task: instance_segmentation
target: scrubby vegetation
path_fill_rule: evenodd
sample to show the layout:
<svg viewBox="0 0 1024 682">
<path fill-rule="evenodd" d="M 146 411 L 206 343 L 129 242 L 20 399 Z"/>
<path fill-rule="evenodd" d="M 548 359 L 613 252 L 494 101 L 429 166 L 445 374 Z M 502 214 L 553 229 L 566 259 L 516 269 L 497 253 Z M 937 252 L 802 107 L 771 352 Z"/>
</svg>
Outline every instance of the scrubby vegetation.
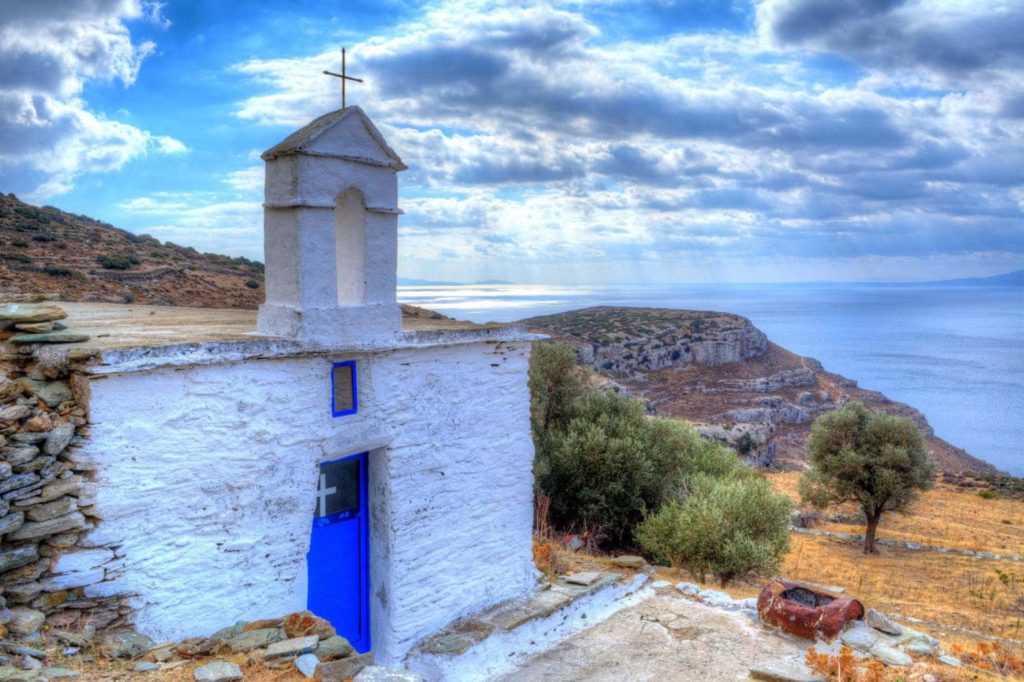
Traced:
<svg viewBox="0 0 1024 682">
<path fill-rule="evenodd" d="M 785 551 L 790 504 L 785 497 L 772 492 L 766 482 L 739 462 L 733 452 L 701 436 L 684 421 L 648 417 L 641 402 L 590 387 L 588 371 L 577 366 L 574 348 L 563 344 L 537 344 L 531 363 L 532 424 L 537 455 L 535 468 L 539 495 L 543 500 L 541 524 L 586 536 L 595 546 L 607 550 L 640 546 L 653 557 L 693 571 L 700 578 L 709 573 L 726 582 L 747 573 L 771 570 Z M 701 516 L 716 528 L 698 543 L 679 539 L 688 529 L 678 528 Z"/>
<path fill-rule="evenodd" d="M 263 298 L 263 265 L 245 258 L 213 254 L 201 254 L 193 248 L 163 242 L 149 235 L 137 235 L 89 218 L 64 212 L 52 207 L 36 207 L 22 203 L 15 195 L 0 193 L 0 290 L 16 292 L 48 291 L 57 292 L 67 301 L 84 300 L 114 302 L 137 298 L 139 303 L 166 305 L 255 309 Z"/>
<path fill-rule="evenodd" d="M 769 574 L 776 571 L 782 557 L 788 549 L 788 528 L 791 506 L 787 498 L 772 491 L 768 481 L 752 472 L 745 476 L 718 477 L 702 474 L 692 477 L 685 499 L 671 501 L 645 520 L 637 530 L 638 541 L 647 553 L 676 567 L 684 568 L 703 583 L 711 575 L 716 577 L 723 588 L 732 581 L 754 574 Z"/>
<path fill-rule="evenodd" d="M 875 536 L 878 524 L 884 511 L 904 509 L 915 500 L 919 492 L 933 487 L 934 465 L 930 460 L 920 431 L 910 419 L 882 413 L 873 413 L 860 403 L 853 403 L 835 411 L 822 415 L 814 423 L 808 442 L 809 469 L 801 480 L 800 487 L 802 499 L 818 508 L 845 502 L 853 502 L 859 505 L 866 519 L 864 553 L 875 553 Z"/>
<path fill-rule="evenodd" d="M 139 263 L 139 260 L 133 256 L 124 254 L 112 255 L 102 254 L 97 257 L 97 261 L 104 269 L 121 270 L 126 270 Z"/>
</svg>

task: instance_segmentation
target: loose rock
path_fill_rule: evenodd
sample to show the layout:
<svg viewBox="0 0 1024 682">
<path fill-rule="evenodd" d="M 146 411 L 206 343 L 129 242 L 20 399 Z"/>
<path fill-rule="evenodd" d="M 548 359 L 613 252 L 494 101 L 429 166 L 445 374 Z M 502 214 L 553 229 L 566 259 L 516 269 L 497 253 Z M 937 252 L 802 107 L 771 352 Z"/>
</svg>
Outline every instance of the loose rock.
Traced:
<svg viewBox="0 0 1024 682">
<path fill-rule="evenodd" d="M 241 679 L 243 676 L 241 670 L 237 664 L 221 660 L 215 660 L 203 666 L 196 668 L 193 672 L 194 679 L 198 682 L 230 682 Z"/>
<path fill-rule="evenodd" d="M 864 652 L 870 651 L 879 641 L 879 637 L 873 630 L 863 623 L 855 620 L 854 623 L 840 634 L 840 641 L 853 649 Z"/>
<path fill-rule="evenodd" d="M 321 663 L 317 668 L 316 677 L 324 682 L 339 682 L 356 676 L 365 668 L 373 664 L 373 653 L 366 653 L 331 662 Z"/>
<path fill-rule="evenodd" d="M 590 586 L 597 582 L 601 577 L 601 573 L 597 572 L 581 572 L 569 575 L 564 578 L 566 583 L 585 586 Z"/>
<path fill-rule="evenodd" d="M 267 647 L 272 644 L 280 642 L 283 638 L 280 632 L 277 628 L 266 628 L 242 633 L 225 641 L 233 653 L 243 653 L 251 651 L 255 649 Z"/>
<path fill-rule="evenodd" d="M 48 321 L 46 322 L 22 323 L 18 323 L 13 326 L 19 331 L 33 333 L 44 333 L 54 331 L 54 321 Z"/>
<path fill-rule="evenodd" d="M 801 659 L 781 659 L 757 665 L 751 668 L 749 672 L 752 679 L 767 682 L 825 682 L 825 677 L 809 669 Z"/>
<path fill-rule="evenodd" d="M 896 635 L 902 634 L 902 628 L 887 617 L 875 609 L 867 608 L 863 621 L 873 628 L 887 634 Z"/>
<path fill-rule="evenodd" d="M 58 306 L 51 304 L 29 303 L 8 303 L 0 305 L 0 321 L 8 321 L 19 323 L 49 322 L 66 318 L 68 314 Z"/>
<path fill-rule="evenodd" d="M 913 664 L 913 660 L 910 655 L 887 644 L 879 643 L 871 648 L 870 653 L 884 664 L 892 666 L 908 666 Z"/>
<path fill-rule="evenodd" d="M 303 676 L 307 678 L 313 678 L 315 675 L 317 667 L 319 664 L 319 659 L 314 654 L 305 654 L 300 656 L 294 661 L 294 665 Z"/>
<path fill-rule="evenodd" d="M 69 331 L 54 331 L 46 333 L 23 333 L 14 335 L 8 340 L 12 343 L 17 344 L 48 343 L 51 344 L 78 343 L 88 341 L 91 337 L 87 334 Z"/>
<path fill-rule="evenodd" d="M 640 569 L 645 563 L 644 557 L 633 555 L 622 555 L 611 560 L 612 564 L 618 567 Z"/>
<path fill-rule="evenodd" d="M 148 636 L 132 631 L 107 634 L 101 641 L 101 651 L 109 658 L 137 658 L 153 647 L 154 643 Z"/>
<path fill-rule="evenodd" d="M 299 612 L 291 614 L 284 619 L 282 625 L 286 637 L 293 638 L 316 635 L 321 639 L 326 639 L 335 635 L 336 631 L 329 621 L 318 617 L 308 612 Z"/>
<path fill-rule="evenodd" d="M 354 654 L 354 650 L 346 638 L 336 635 L 320 642 L 317 651 L 318 658 L 323 661 L 328 661 L 347 657 Z"/>
<path fill-rule="evenodd" d="M 319 636 L 315 635 L 290 639 L 274 643 L 267 647 L 267 657 L 272 658 L 284 656 L 295 656 L 307 653 L 312 653 L 317 649 L 319 642 Z"/>
</svg>

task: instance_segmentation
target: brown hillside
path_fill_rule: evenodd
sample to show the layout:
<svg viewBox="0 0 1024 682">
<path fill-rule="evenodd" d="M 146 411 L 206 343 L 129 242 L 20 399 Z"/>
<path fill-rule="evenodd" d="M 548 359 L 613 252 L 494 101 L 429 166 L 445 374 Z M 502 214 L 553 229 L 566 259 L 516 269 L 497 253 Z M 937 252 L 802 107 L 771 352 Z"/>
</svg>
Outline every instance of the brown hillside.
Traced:
<svg viewBox="0 0 1024 682">
<path fill-rule="evenodd" d="M 263 265 L 248 259 L 201 253 L 192 248 L 125 231 L 87 217 L 64 212 L 50 206 L 36 207 L 23 203 L 12 194 L 0 195 L 0 290 L 20 292 L 56 292 L 63 300 L 115 302 L 218 308 L 256 308 L 263 299 Z"/>
</svg>

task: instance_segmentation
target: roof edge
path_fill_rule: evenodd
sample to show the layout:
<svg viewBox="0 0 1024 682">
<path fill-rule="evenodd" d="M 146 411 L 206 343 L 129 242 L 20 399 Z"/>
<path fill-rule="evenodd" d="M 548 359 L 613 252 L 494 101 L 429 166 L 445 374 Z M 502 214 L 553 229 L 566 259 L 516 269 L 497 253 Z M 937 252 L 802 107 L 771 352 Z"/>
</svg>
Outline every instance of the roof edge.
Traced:
<svg viewBox="0 0 1024 682">
<path fill-rule="evenodd" d="M 380 132 L 362 109 L 357 106 L 351 106 L 324 114 L 292 133 L 279 143 L 263 153 L 260 158 L 265 161 L 270 161 L 283 156 L 294 155 L 308 155 L 342 159 L 355 162 L 387 167 L 399 172 L 408 168 L 397 154 L 388 144 Z M 384 164 L 344 154 L 325 154 L 321 152 L 311 152 L 307 147 L 325 132 L 341 121 L 354 115 L 358 116 L 369 135 L 392 162 Z"/>
</svg>

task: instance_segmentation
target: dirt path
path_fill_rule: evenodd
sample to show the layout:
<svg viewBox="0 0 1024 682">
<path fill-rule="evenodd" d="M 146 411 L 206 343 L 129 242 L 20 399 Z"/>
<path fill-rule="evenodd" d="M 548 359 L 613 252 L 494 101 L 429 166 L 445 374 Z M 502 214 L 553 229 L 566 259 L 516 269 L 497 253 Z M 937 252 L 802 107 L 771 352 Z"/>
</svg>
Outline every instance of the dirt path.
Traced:
<svg viewBox="0 0 1024 682">
<path fill-rule="evenodd" d="M 802 641 L 771 633 L 757 625 L 747 613 L 722 611 L 671 594 L 666 594 L 653 597 L 635 606 L 624 609 L 605 621 L 572 637 L 550 650 L 524 662 L 517 670 L 499 679 L 504 682 L 588 680 L 596 682 L 669 681 L 733 681 L 748 679 L 748 670 L 753 664 L 788 657 L 802 658 L 808 645 Z"/>
</svg>

